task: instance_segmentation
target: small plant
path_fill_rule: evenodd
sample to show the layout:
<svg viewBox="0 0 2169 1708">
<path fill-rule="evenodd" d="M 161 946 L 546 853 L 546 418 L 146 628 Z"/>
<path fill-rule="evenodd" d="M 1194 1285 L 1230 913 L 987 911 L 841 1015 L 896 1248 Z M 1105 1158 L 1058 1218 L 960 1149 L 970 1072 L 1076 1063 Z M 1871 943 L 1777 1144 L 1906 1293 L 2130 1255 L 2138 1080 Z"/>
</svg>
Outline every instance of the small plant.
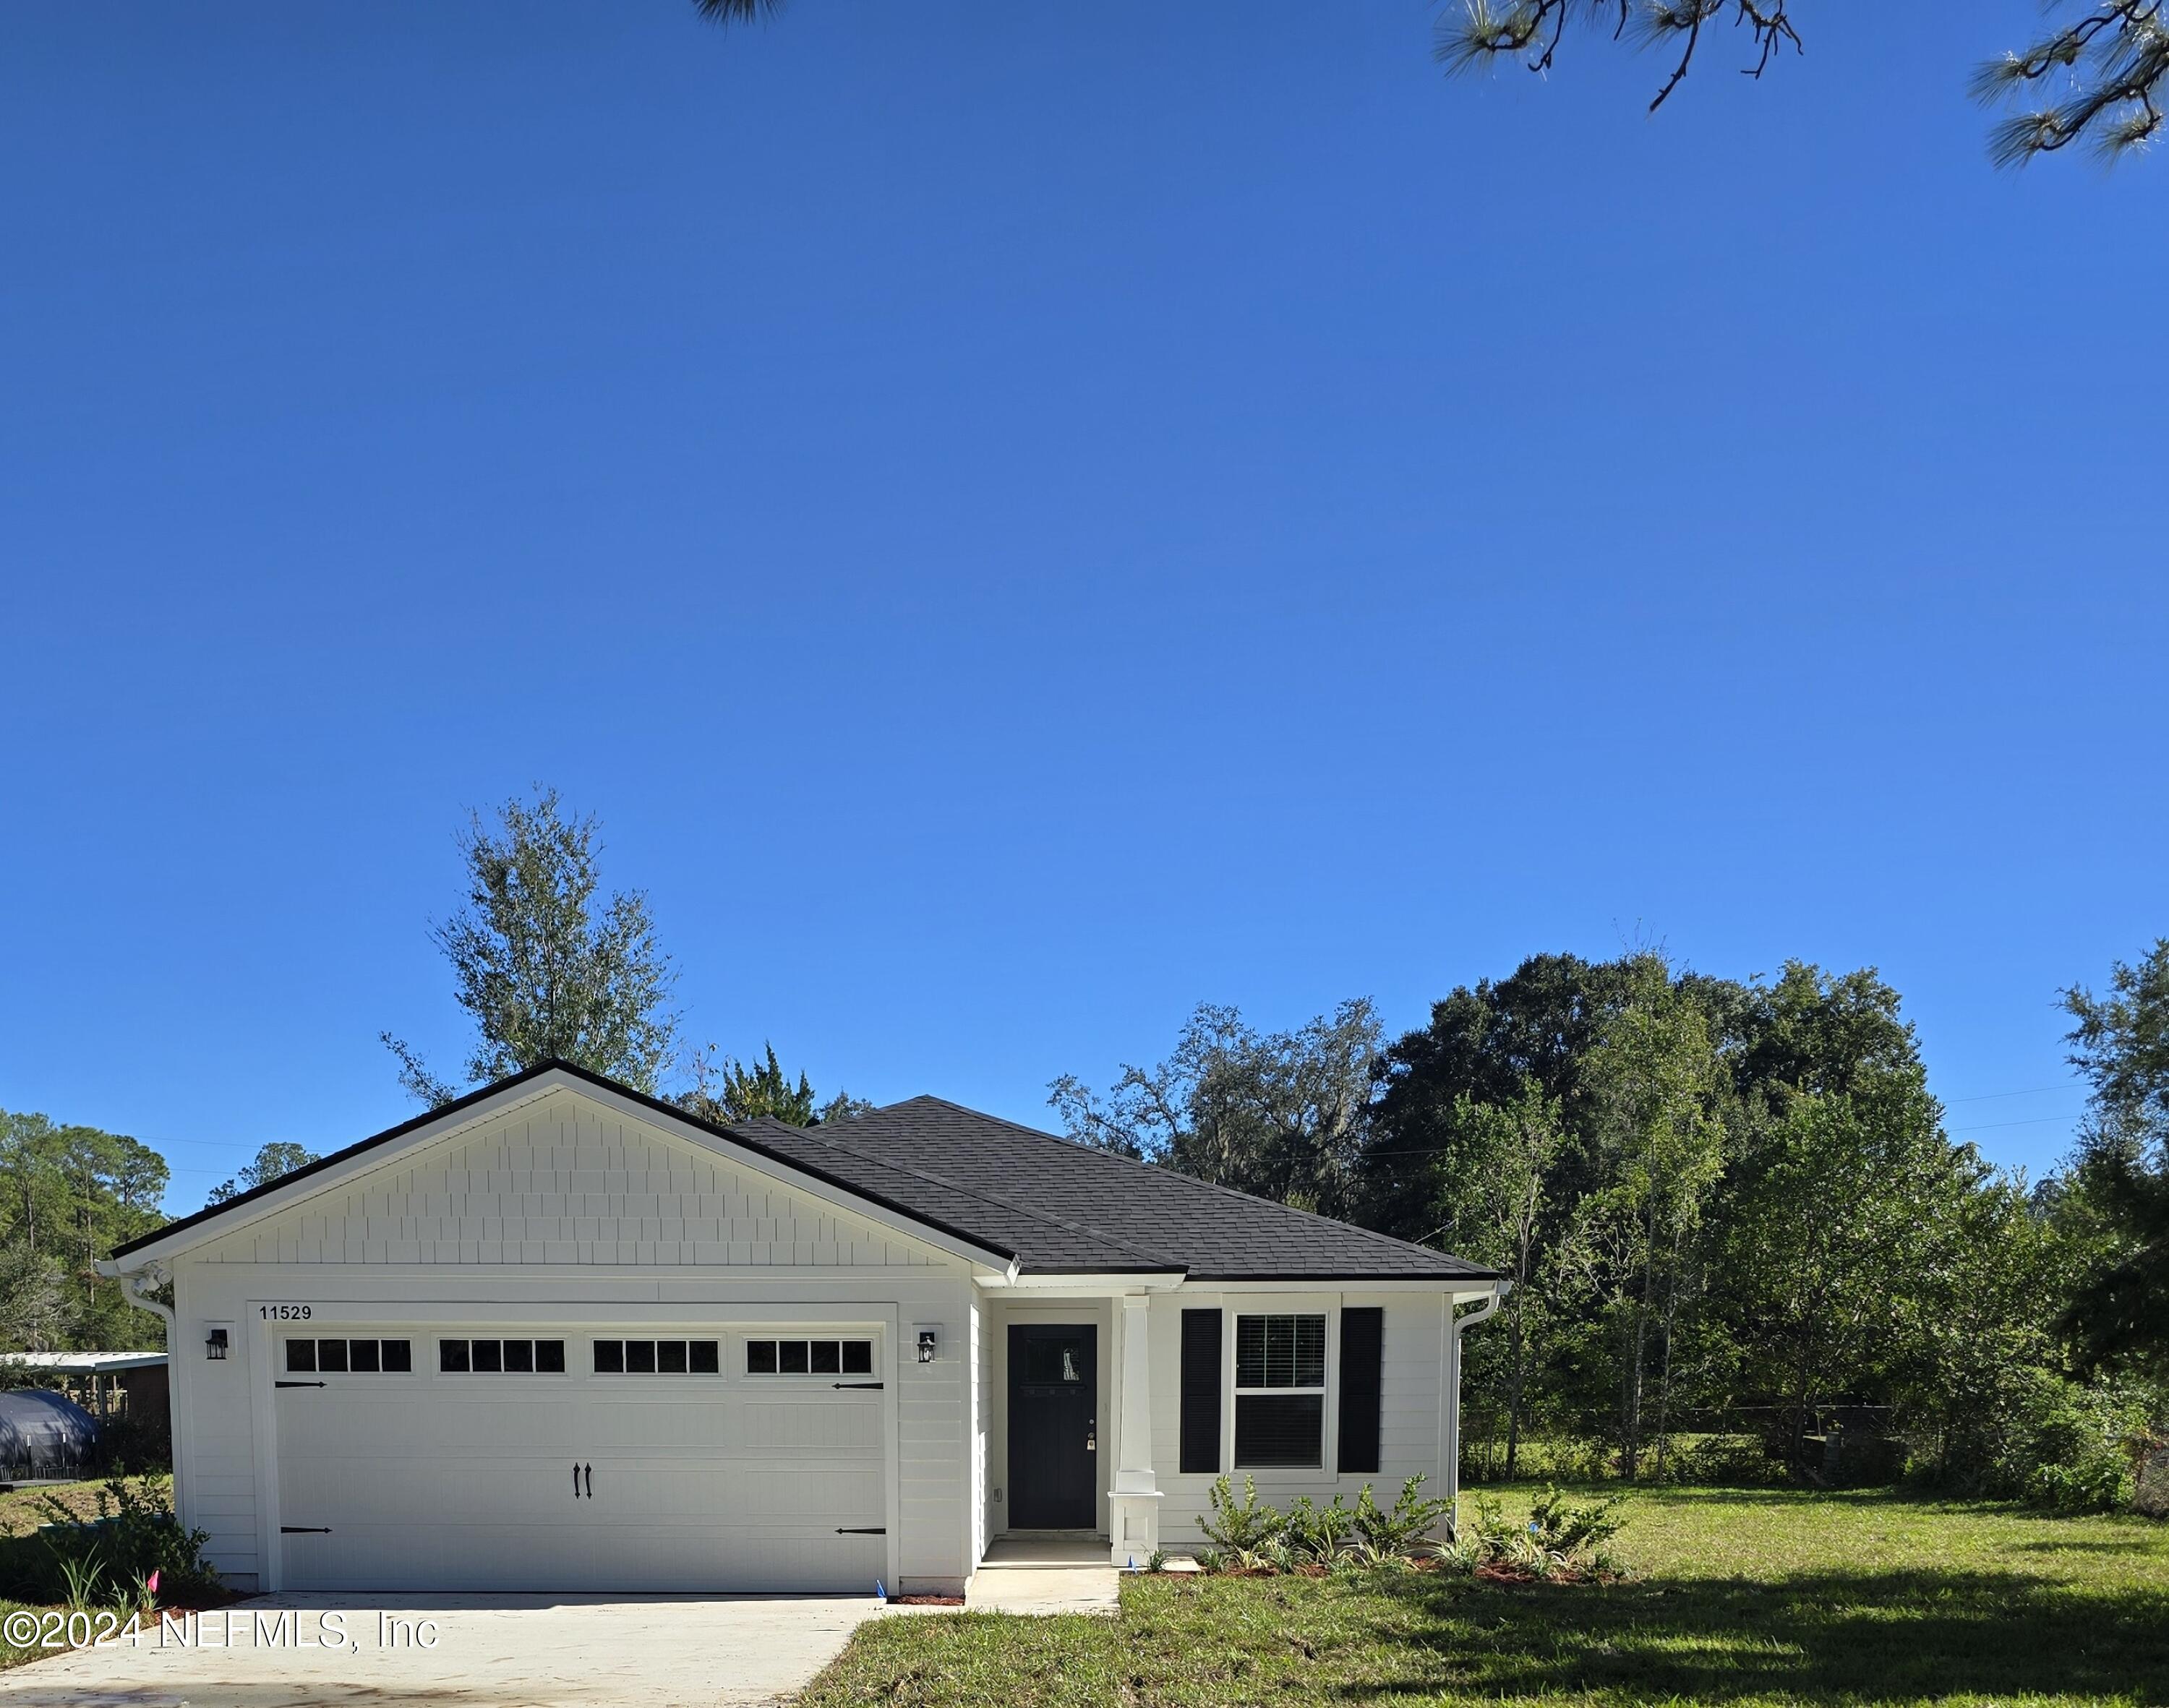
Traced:
<svg viewBox="0 0 2169 1708">
<path fill-rule="evenodd" d="M 1155 1548 L 1148 1556 L 1145 1568 L 1148 1573 L 1164 1573 L 1167 1568 L 1168 1555 L 1164 1550 Z"/>
<path fill-rule="evenodd" d="M 1472 1535 L 1436 1543 L 1432 1551 L 1441 1569 L 1454 1575 L 1467 1576 L 1474 1573 L 1484 1559 L 1481 1546 Z"/>
<path fill-rule="evenodd" d="M 1344 1505 L 1337 1494 L 1328 1505 L 1319 1507 L 1305 1496 L 1291 1504 L 1283 1521 L 1283 1534 L 1292 1551 L 1302 1560 L 1331 1565 L 1342 1552 L 1356 1525 L 1356 1513 Z"/>
<path fill-rule="evenodd" d="M 1353 1515 L 1354 1526 L 1365 1540 L 1389 1553 L 1404 1556 L 1424 1543 L 1452 1512 L 1452 1502 L 1424 1498 L 1420 1490 L 1426 1478 L 1420 1473 L 1406 1480 L 1391 1510 L 1383 1510 L 1377 1505 L 1369 1484 L 1362 1488 Z"/>
<path fill-rule="evenodd" d="M 1623 1576 L 1619 1562 L 1603 1546 L 1623 1528 L 1616 1499 L 1576 1503 L 1549 1485 L 1532 1507 L 1532 1516 L 1525 1524 L 1507 1520 L 1496 1498 L 1477 1495 L 1474 1519 L 1461 1527 L 1461 1535 L 1438 1556 L 1453 1569 L 1473 1572 L 1490 1566 L 1506 1573 L 1540 1581 Z"/>
<path fill-rule="evenodd" d="M 117 1470 L 97 1494 L 98 1517 L 85 1522 L 51 1496 L 39 1503 L 50 1522 L 37 1532 L 57 1570 L 71 1606 L 91 1604 L 77 1599 L 79 1586 L 110 1582 L 119 1594 L 154 1598 L 160 1582 L 185 1592 L 216 1588 L 218 1576 L 201 1558 L 207 1533 L 185 1530 L 168 1507 Z"/>
<path fill-rule="evenodd" d="M 1200 1521 L 1200 1528 L 1209 1539 L 1231 1552 L 1254 1551 L 1280 1535 L 1287 1521 L 1271 1503 L 1259 1500 L 1254 1477 L 1245 1477 L 1244 1497 L 1239 1503 L 1233 1497 L 1229 1478 L 1223 1473 L 1213 1484 L 1209 1495 L 1212 1517 Z"/>
<path fill-rule="evenodd" d="M 1613 1538 L 1624 1525 L 1617 1514 L 1620 1502 L 1615 1498 L 1577 1504 L 1549 1484 L 1532 1507 L 1531 1533 L 1543 1547 L 1572 1554 L 1586 1553 Z"/>
<path fill-rule="evenodd" d="M 1222 1571 L 1228 1563 L 1227 1555 L 1222 1551 L 1216 1549 L 1204 1549 L 1196 1551 L 1195 1558 L 1201 1572 L 1210 1574 Z"/>
<path fill-rule="evenodd" d="M 101 1593 L 104 1585 L 104 1567 L 93 1556 L 87 1555 L 78 1557 L 61 1559 L 60 1568 L 65 1586 L 64 1600 L 67 1606 L 74 1610 L 93 1610 L 101 1604 Z"/>
</svg>

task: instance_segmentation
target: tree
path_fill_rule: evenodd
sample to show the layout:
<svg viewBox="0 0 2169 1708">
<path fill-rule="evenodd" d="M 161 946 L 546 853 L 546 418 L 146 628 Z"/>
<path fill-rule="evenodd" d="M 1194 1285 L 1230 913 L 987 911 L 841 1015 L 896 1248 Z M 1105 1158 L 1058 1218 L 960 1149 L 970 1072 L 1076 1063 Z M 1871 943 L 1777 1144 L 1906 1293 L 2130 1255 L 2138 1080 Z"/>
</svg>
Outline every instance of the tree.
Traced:
<svg viewBox="0 0 2169 1708">
<path fill-rule="evenodd" d="M 511 800 L 500 811 L 493 830 L 476 813 L 458 843 L 469 876 L 466 906 L 430 934 L 455 970 L 456 998 L 473 1019 L 479 1037 L 466 1066 L 468 1083 L 482 1084 L 551 1058 L 565 1061 L 653 1093 L 674 1046 L 678 1018 L 666 1006 L 676 974 L 658 943 L 643 892 L 614 892 L 600 907 L 595 819 L 566 817 L 555 790 L 540 790 L 534 806 Z M 421 1100 L 440 1107 L 459 1093 L 435 1076 L 407 1043 L 387 1031 L 379 1035 L 401 1062 L 400 1081 Z"/>
<path fill-rule="evenodd" d="M 2070 1060 L 2092 1084 L 2088 1114 L 2065 1188 L 2087 1199 L 2106 1233 L 2058 1320 L 2084 1369 L 2093 1371 L 2132 1369 L 2169 1378 L 2169 939 L 2162 939 L 2137 966 L 2113 963 L 2108 995 L 2098 997 L 2082 987 L 2065 992 L 2065 1007 L 2073 1019 Z"/>
<path fill-rule="evenodd" d="M 97 1276 L 93 1264 L 118 1245 L 152 1230 L 164 1220 L 158 1207 L 168 1178 L 164 1159 L 133 1138 L 81 1124 L 58 1125 L 42 1115 L 0 1113 L 0 1335 L 35 1349 L 124 1349 L 141 1344 L 153 1321 L 130 1306 L 115 1282 Z"/>
<path fill-rule="evenodd" d="M 2129 153 L 2151 141 L 2162 126 L 2161 87 L 2169 76 L 2169 7 L 2161 0 L 2045 0 L 2070 19 L 2022 51 L 2004 53 L 1978 67 L 1972 82 L 1976 98 L 1996 104 L 2039 90 L 2049 98 L 1992 128 L 1989 152 L 2000 165 L 2016 165 L 2086 139 L 2107 157 Z M 1551 71 L 1569 26 L 1587 26 L 1665 54 L 1671 62 L 1649 106 L 1655 113 L 1685 80 L 1708 34 L 1722 24 L 1747 34 L 1744 73 L 1757 80 L 1788 53 L 1804 55 L 1806 45 L 1793 19 L 1793 0 L 1463 0 L 1448 3 L 1435 28 L 1434 56 L 1451 75 L 1517 61 L 1540 75 Z M 718 24 L 765 20 L 782 10 L 782 0 L 694 0 L 698 13 Z"/>
<path fill-rule="evenodd" d="M 210 1205 L 224 1204 L 244 1192 L 269 1184 L 322 1159 L 318 1154 L 299 1144 L 289 1141 L 273 1141 L 262 1146 L 251 1163 L 240 1170 L 237 1176 L 230 1178 L 212 1189 L 207 1200 Z"/>
<path fill-rule="evenodd" d="M 1480 1358 L 1498 1341 L 1506 1432 L 1504 1471 L 1510 1480 L 1517 1474 L 1520 1444 L 1527 1413 L 1535 1345 L 1547 1319 L 1548 1297 L 1537 1285 L 1554 1256 L 1548 1186 L 1567 1141 L 1558 1101 L 1527 1080 L 1511 1104 L 1479 1104 L 1465 1094 L 1458 1099 L 1441 1159 L 1438 1240 L 1447 1250 L 1496 1268 L 1513 1283 L 1503 1306 L 1505 1336 L 1484 1338 Z"/>
<path fill-rule="evenodd" d="M 770 1045 L 765 1046 L 765 1060 L 749 1066 L 727 1056 L 719 1056 L 711 1045 L 695 1053 L 690 1066 L 695 1084 L 675 1099 L 681 1108 L 712 1124 L 725 1125 L 768 1116 L 795 1125 L 813 1126 L 871 1112 L 873 1104 L 841 1091 L 822 1103 L 803 1072 L 793 1087 Z"/>
<path fill-rule="evenodd" d="M 0 1247 L 0 1336 L 16 1349 L 42 1353 L 61 1349 L 68 1340 L 70 1322 L 65 1279 L 54 1259 L 19 1243 Z"/>
<path fill-rule="evenodd" d="M 1724 1129 L 1713 1111 L 1722 1074 L 1703 1010 L 1673 983 L 1667 966 L 1655 954 L 1633 957 L 1638 997 L 1616 1011 L 1591 1056 L 1587 1075 L 1595 1093 L 1595 1135 L 1604 1183 L 1583 1200 L 1568 1244 L 1587 1291 L 1617 1328 L 1619 1437 L 1623 1474 L 1634 1477 L 1649 1429 L 1649 1387 L 1656 1386 L 1655 1429 L 1660 1468 L 1668 1427 L 1681 1313 L 1698 1293 L 1699 1269 L 1691 1242 L 1702 1226 L 1705 1204 L 1723 1173 Z"/>
<path fill-rule="evenodd" d="M 1975 97 L 1996 104 L 2038 89 L 2049 99 L 1991 128 L 1989 152 L 1997 164 L 2016 165 L 2085 138 L 2112 157 L 2150 141 L 2162 124 L 2156 97 L 2169 71 L 2169 25 L 2161 0 L 2051 0 L 2070 19 L 2027 48 L 1990 60 L 1974 73 Z M 1474 0 L 1439 19 L 1435 55 L 1449 72 L 1464 72 L 1514 60 L 1540 74 L 1551 70 L 1569 25 L 1598 25 L 1613 37 L 1662 51 L 1672 61 L 1649 105 L 1655 112 L 1686 78 L 1705 36 L 1723 23 L 1746 31 L 1747 61 L 1740 69 L 1757 80 L 1787 53 L 1805 51 L 1787 0 Z"/>
<path fill-rule="evenodd" d="M 1586 1130 L 1588 1112 L 1586 1062 L 1612 1012 L 1630 998 L 1633 983 L 1627 960 L 1594 964 L 1569 954 L 1531 955 L 1507 978 L 1458 988 L 1433 1005 L 1428 1025 L 1405 1035 L 1384 1051 L 1361 1161 L 1362 1212 L 1368 1225 L 1420 1242 L 1430 1237 L 1441 1195 L 1452 1191 L 1457 1112 L 1464 1098 L 1479 1104 L 1508 1105 L 1531 1087 L 1557 1104 L 1570 1134 Z M 1561 1175 L 1547 1184 L 1547 1197 L 1555 1205 L 1571 1205 L 1586 1184 L 1579 1143 L 1567 1147 L 1557 1159 Z"/>
<path fill-rule="evenodd" d="M 1775 1397 L 1783 1408 L 1788 1461 L 1796 1471 L 1812 1475 L 1802 1446 L 1820 1407 L 1841 1395 L 1851 1397 L 1891 1368 L 1902 1305 L 1927 1271 L 1930 1232 L 1961 1185 L 1936 1107 L 1916 1072 L 1847 1093 L 1802 1091 L 1753 1150 L 1736 1163 L 1717 1218 L 1723 1231 L 1718 1290 L 1749 1391 Z"/>
<path fill-rule="evenodd" d="M 1148 1071 L 1127 1063 L 1104 1102 L 1073 1075 L 1051 1082 L 1049 1104 L 1062 1114 L 1070 1137 L 1121 1153 L 1159 1163 L 1198 1178 L 1332 1216 L 1344 1214 L 1355 1200 L 1359 1157 L 1382 1033 L 1372 1004 L 1357 998 L 1292 1032 L 1261 1034 L 1245 1025 L 1236 1008 L 1201 1003 L 1182 1029 L 1171 1056 Z"/>
</svg>

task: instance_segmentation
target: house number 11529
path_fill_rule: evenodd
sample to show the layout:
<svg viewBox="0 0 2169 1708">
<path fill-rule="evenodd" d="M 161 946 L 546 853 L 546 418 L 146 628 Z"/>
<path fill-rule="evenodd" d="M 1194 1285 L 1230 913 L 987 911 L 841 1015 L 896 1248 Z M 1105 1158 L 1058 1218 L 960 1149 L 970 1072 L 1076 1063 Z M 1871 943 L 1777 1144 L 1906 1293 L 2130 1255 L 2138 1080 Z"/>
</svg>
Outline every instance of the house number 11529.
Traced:
<svg viewBox="0 0 2169 1708">
<path fill-rule="evenodd" d="M 259 1306 L 260 1315 L 264 1320 L 308 1320 L 312 1315 L 312 1307 L 306 1304 L 273 1304 Z"/>
</svg>

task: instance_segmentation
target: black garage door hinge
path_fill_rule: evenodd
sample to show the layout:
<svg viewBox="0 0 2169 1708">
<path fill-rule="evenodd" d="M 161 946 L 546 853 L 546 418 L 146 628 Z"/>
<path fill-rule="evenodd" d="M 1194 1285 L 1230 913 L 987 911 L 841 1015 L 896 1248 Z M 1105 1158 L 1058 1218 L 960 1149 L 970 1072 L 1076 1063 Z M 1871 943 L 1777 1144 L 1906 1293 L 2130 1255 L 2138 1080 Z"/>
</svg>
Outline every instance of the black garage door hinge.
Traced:
<svg viewBox="0 0 2169 1708">
<path fill-rule="evenodd" d="M 839 1390 L 881 1390 L 885 1386 L 882 1381 L 877 1381 L 856 1382 L 836 1382 L 832 1384 L 833 1388 Z"/>
<path fill-rule="evenodd" d="M 887 1535 L 886 1527 L 840 1527 L 836 1530 L 835 1534 L 841 1535 Z"/>
<path fill-rule="evenodd" d="M 274 1388 L 285 1389 L 289 1388 L 316 1387 L 320 1389 L 327 1385 L 321 1381 L 300 1381 L 276 1380 L 274 1383 Z"/>
<path fill-rule="evenodd" d="M 330 1527 L 296 1526 L 281 1524 L 280 1529 L 281 1534 L 331 1534 Z"/>
</svg>

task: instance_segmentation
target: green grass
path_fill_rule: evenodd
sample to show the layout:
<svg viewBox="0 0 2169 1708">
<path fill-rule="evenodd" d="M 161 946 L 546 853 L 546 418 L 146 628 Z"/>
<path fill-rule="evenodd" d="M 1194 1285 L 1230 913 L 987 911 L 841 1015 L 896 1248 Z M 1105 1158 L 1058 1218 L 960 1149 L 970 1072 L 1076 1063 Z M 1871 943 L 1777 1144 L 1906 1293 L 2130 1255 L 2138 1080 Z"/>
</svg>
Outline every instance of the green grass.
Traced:
<svg viewBox="0 0 2169 1708">
<path fill-rule="evenodd" d="M 802 1698 L 801 1708 L 924 1704 L 957 1708 L 1086 1708 L 1086 1705 L 1451 1704 L 1541 1699 L 1558 1703 L 1889 1704 L 2169 1704 L 2169 1526 L 2134 1518 L 2057 1518 L 2004 1504 L 1931 1502 L 1884 1494 L 1701 1489 L 1638 1492 L 1628 1497 L 1628 1528 L 1617 1546 L 1636 1574 L 1620 1585 L 1506 1587 L 1424 1573 L 1379 1573 L 1353 1579 L 1127 1578 L 1119 1617 L 899 1616 L 869 1624 Z M 1525 1488 L 1504 1492 L 1510 1511 L 1529 1500 Z"/>
</svg>

